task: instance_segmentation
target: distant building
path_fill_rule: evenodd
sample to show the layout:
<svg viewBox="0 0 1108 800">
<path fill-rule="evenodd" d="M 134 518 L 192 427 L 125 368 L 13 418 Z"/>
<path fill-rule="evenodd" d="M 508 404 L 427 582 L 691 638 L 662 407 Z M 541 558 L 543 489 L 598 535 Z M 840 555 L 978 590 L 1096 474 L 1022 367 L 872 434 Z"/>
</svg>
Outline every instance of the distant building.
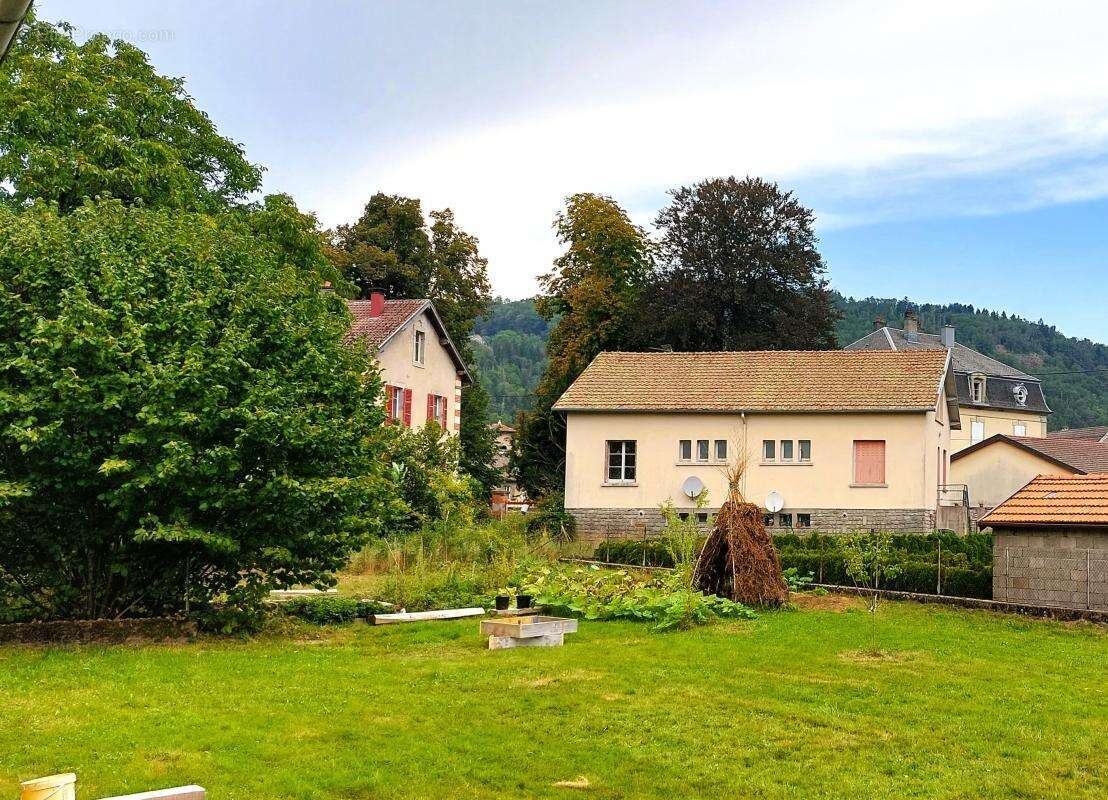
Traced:
<svg viewBox="0 0 1108 800">
<path fill-rule="evenodd" d="M 457 435 L 461 421 L 461 388 L 472 381 L 467 368 L 431 301 L 426 299 L 391 300 L 374 291 L 369 300 L 347 301 L 347 306 L 355 320 L 346 336 L 347 341 L 365 341 L 376 350 L 378 363 L 385 386 L 386 411 L 390 421 L 414 428 L 422 427 L 429 420 L 437 423 L 446 432 Z"/>
<path fill-rule="evenodd" d="M 1103 443 L 1108 443 L 1108 426 L 1094 426 L 1092 427 L 1078 428 L 1070 429 L 1068 428 L 1052 432 L 1048 432 L 1047 437 L 1053 439 L 1065 439 L 1088 440 Z"/>
<path fill-rule="evenodd" d="M 526 513 L 529 509 L 530 501 L 510 471 L 510 455 L 516 429 L 499 421 L 488 426 L 496 432 L 496 446 L 492 466 L 501 471 L 505 481 L 493 490 L 491 500 L 492 511 L 496 515 L 502 515 L 506 513 Z"/>
<path fill-rule="evenodd" d="M 955 339 L 955 328 L 947 324 L 940 335 L 921 332 L 918 320 L 912 312 L 907 312 L 904 329 L 889 328 L 879 317 L 872 332 L 847 346 L 846 350 L 886 350 L 902 352 L 928 350 L 949 350 L 951 354 L 962 429 L 951 433 L 951 451 L 955 452 L 999 434 L 1017 437 L 1043 437 L 1047 435 L 1047 418 L 1051 411 L 1045 399 L 1039 379 L 958 343 Z"/>
<path fill-rule="evenodd" d="M 704 523 L 728 496 L 728 466 L 746 463 L 740 489 L 747 500 L 767 508 L 766 523 L 778 527 L 835 531 L 876 528 L 918 532 L 939 527 L 968 526 L 967 509 L 940 501 L 947 474 L 951 431 L 959 430 L 959 410 L 949 352 L 924 349 L 904 352 L 856 351 L 674 352 L 607 352 L 599 354 L 553 406 L 567 416 L 565 507 L 575 518 L 582 539 L 635 535 L 664 527 L 659 505 L 672 500 L 679 512 Z M 707 506 L 699 508 L 695 499 L 706 490 Z"/>
</svg>

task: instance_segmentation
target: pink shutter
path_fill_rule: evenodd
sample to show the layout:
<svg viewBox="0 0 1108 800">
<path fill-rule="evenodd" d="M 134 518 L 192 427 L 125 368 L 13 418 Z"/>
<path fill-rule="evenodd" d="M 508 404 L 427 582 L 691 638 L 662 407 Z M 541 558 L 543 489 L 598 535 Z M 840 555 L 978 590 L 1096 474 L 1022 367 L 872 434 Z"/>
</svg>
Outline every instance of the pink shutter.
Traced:
<svg viewBox="0 0 1108 800">
<path fill-rule="evenodd" d="M 885 484 L 885 440 L 855 440 L 854 445 L 854 466 L 855 484 Z"/>
<path fill-rule="evenodd" d="M 412 415 L 412 389 L 403 389 L 403 422 L 405 426 L 411 427 Z"/>
<path fill-rule="evenodd" d="M 426 421 L 431 421 L 436 419 L 435 414 L 435 395 L 431 393 L 428 393 L 426 399 Z"/>
</svg>

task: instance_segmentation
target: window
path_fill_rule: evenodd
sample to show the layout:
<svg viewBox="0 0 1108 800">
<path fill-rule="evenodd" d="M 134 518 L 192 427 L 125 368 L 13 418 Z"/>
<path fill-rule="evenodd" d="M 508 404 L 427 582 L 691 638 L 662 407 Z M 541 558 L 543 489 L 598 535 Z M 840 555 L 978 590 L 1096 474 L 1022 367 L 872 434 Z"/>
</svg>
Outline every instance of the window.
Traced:
<svg viewBox="0 0 1108 800">
<path fill-rule="evenodd" d="M 775 516 L 772 514 L 764 514 L 764 527 L 774 527 Z"/>
<path fill-rule="evenodd" d="M 709 440 L 697 440 L 697 461 L 709 461 Z"/>
<path fill-rule="evenodd" d="M 715 440 L 715 459 L 718 461 L 726 461 L 728 456 L 727 455 L 728 445 L 727 440 Z"/>
<path fill-rule="evenodd" d="M 691 440 L 679 440 L 679 461 L 692 461 L 692 444 Z"/>
<path fill-rule="evenodd" d="M 975 375 L 970 378 L 971 392 L 972 403 L 979 404 L 986 402 L 986 378 L 982 375 Z"/>
<path fill-rule="evenodd" d="M 609 440 L 607 444 L 607 482 L 634 482 L 636 478 L 636 440 Z"/>
<path fill-rule="evenodd" d="M 690 516 L 688 512 L 679 512 L 678 516 L 680 520 L 685 521 L 689 520 L 689 516 Z"/>
<path fill-rule="evenodd" d="M 414 350 L 413 359 L 415 364 L 419 365 L 423 365 L 425 361 L 426 335 L 424 331 L 416 330 L 414 337 Z"/>
<path fill-rule="evenodd" d="M 982 441 L 984 438 L 984 421 L 973 421 L 971 424 L 971 442 L 976 443 Z"/>
<path fill-rule="evenodd" d="M 447 399 L 443 396 L 434 395 L 428 394 L 428 400 L 427 415 L 428 421 L 435 421 L 445 431 L 447 427 Z"/>
<path fill-rule="evenodd" d="M 769 462 L 775 461 L 776 457 L 776 444 L 774 440 L 763 440 L 763 460 Z"/>
<path fill-rule="evenodd" d="M 809 463 L 811 460 L 811 440 L 798 440 L 799 458 L 799 462 L 804 463 Z"/>
<path fill-rule="evenodd" d="M 796 516 L 796 528 L 811 528 L 811 513 L 798 513 Z"/>
<path fill-rule="evenodd" d="M 1017 423 L 1013 423 L 1013 435 L 1018 436 L 1027 436 L 1027 427 L 1025 423 L 1015 422 Z"/>
<path fill-rule="evenodd" d="M 388 405 L 388 416 L 391 421 L 400 421 L 403 417 L 404 391 L 401 387 L 391 386 L 387 388 L 389 392 Z"/>
<path fill-rule="evenodd" d="M 792 528 L 793 516 L 791 513 L 779 513 L 778 518 L 779 526 L 785 528 Z"/>
<path fill-rule="evenodd" d="M 698 512 L 696 516 L 697 523 L 706 524 L 708 521 L 708 513 L 704 512 Z"/>
<path fill-rule="evenodd" d="M 791 440 L 783 440 L 780 442 L 781 454 L 781 460 L 785 462 L 793 462 L 794 446 L 794 442 Z"/>
<path fill-rule="evenodd" d="M 859 485 L 873 485 L 880 486 L 885 484 L 885 440 L 854 440 L 854 484 Z"/>
</svg>

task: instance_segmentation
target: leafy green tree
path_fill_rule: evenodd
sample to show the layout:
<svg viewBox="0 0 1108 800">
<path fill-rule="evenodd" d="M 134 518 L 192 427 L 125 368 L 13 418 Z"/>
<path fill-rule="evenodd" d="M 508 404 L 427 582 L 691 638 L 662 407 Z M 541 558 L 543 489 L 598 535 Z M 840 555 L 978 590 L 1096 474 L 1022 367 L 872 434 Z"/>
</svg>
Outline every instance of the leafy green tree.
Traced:
<svg viewBox="0 0 1108 800">
<path fill-rule="evenodd" d="M 491 299 L 486 260 L 480 255 L 478 239 L 457 226 L 451 210 L 431 211 L 429 224 L 425 218 L 419 200 L 377 193 L 370 199 L 357 223 L 340 226 L 332 233 L 328 255 L 360 297 L 367 297 L 375 288 L 394 298 L 427 298 L 433 301 L 448 331 L 468 365 L 475 363 L 469 342 L 476 320 L 485 313 Z M 494 434 L 486 427 L 488 396 L 484 387 L 472 386 L 463 388 L 460 465 L 487 490 L 496 482 L 488 461 L 494 449 Z"/>
<path fill-rule="evenodd" d="M 429 422 L 423 428 L 412 430 L 397 425 L 387 426 L 385 451 L 391 479 L 400 492 L 391 506 L 385 526 L 389 534 L 408 532 L 453 520 L 472 521 L 472 512 L 477 500 L 475 493 L 478 487 L 471 478 L 459 474 L 460 444 L 457 438 L 442 436 L 439 427 Z"/>
<path fill-rule="evenodd" d="M 626 349 L 634 334 L 633 325 L 640 291 L 652 269 L 652 247 L 644 231 L 630 221 L 625 211 L 610 197 L 585 193 L 568 197 L 565 209 L 556 216 L 554 228 L 566 251 L 554 261 L 554 269 L 539 279 L 544 293 L 536 302 L 537 311 L 548 319 L 558 318 L 548 337 L 546 370 L 538 386 L 532 412 L 521 415 L 512 461 L 523 487 L 535 498 L 564 487 L 565 420 L 551 407 L 591 360 L 602 350 Z"/>
<path fill-rule="evenodd" d="M 114 199 L 62 215 L 40 203 L 18 213 L 0 207 L 0 583 L 30 614 L 90 617 L 161 614 L 226 598 L 245 605 L 270 588 L 302 584 L 327 585 L 355 548 L 377 532 L 391 491 L 384 475 L 380 384 L 370 353 L 341 343 L 349 321 L 339 299 L 320 295 L 316 281 L 288 263 L 283 249 L 234 217 L 131 208 Z"/>
<path fill-rule="evenodd" d="M 86 197 L 111 196 L 130 204 L 213 212 L 240 202 L 260 186 L 261 168 L 246 161 L 241 146 L 219 134 L 209 118 L 194 105 L 181 80 L 157 74 L 140 48 L 99 34 L 78 45 L 68 24 L 52 25 L 29 17 L 8 57 L 0 67 L 0 198 L 21 207 L 36 198 L 56 203 L 64 214 L 76 209 Z"/>
<path fill-rule="evenodd" d="M 475 481 L 483 501 L 491 497 L 492 490 L 502 482 L 503 478 L 500 470 L 492 465 L 496 451 L 495 433 L 489 429 L 487 423 L 489 403 L 489 396 L 477 372 L 474 383 L 463 388 L 461 408 L 463 422 L 459 432 L 461 469 Z"/>
<path fill-rule="evenodd" d="M 900 575 L 901 567 L 895 561 L 891 537 L 888 532 L 876 531 L 870 533 L 858 532 L 843 536 L 839 543 L 843 556 L 846 571 L 857 586 L 868 590 L 868 609 L 870 616 L 870 654 L 879 655 L 877 617 L 879 602 L 879 592 L 882 582 Z"/>
<path fill-rule="evenodd" d="M 836 344 L 834 327 L 838 316 L 825 280 L 825 266 L 818 251 L 812 212 L 775 184 L 756 178 L 738 179 L 733 177 L 707 180 L 672 192 L 672 203 L 660 212 L 655 222 L 660 235 L 660 265 L 640 306 L 640 346 L 665 345 L 681 351 L 833 348 Z"/>
</svg>

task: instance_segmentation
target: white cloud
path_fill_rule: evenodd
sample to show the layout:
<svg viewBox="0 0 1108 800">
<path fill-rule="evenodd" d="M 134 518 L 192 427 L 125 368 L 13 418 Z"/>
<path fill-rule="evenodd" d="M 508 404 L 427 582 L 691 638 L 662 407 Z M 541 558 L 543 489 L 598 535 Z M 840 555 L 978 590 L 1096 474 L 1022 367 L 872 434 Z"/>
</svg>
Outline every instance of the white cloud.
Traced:
<svg viewBox="0 0 1108 800">
<path fill-rule="evenodd" d="M 739 17 L 703 34 L 678 57 L 652 42 L 636 43 L 577 68 L 605 75 L 603 90 L 583 94 L 570 105 L 546 106 L 540 96 L 481 126 L 443 132 L 387 150 L 376 149 L 318 209 L 328 224 L 356 217 L 369 187 L 421 196 L 431 207 L 452 206 L 463 226 L 480 236 L 497 291 L 516 297 L 534 291 L 533 276 L 547 269 L 557 249 L 549 225 L 565 194 L 580 191 L 607 192 L 629 206 L 637 220 L 649 219 L 669 188 L 707 176 L 752 173 L 782 181 L 818 184 L 821 197 L 800 199 L 826 207 L 823 226 L 859 224 L 890 213 L 912 213 L 904 204 L 882 210 L 883 199 L 925 194 L 933 183 L 998 177 L 1019 183 L 1019 190 L 944 209 L 940 202 L 921 204 L 921 213 L 986 213 L 1108 195 L 1108 169 L 1094 161 L 1108 146 L 1108 48 L 1102 47 L 1108 7 L 1101 3 L 931 3 L 921 4 L 860 3 L 792 7 L 773 16 Z M 1060 159 L 1070 164 L 1065 174 L 1051 178 L 1052 165 Z M 860 208 L 836 210 L 839 202 L 864 201 Z M 621 90 L 613 93 L 612 70 L 619 70 Z"/>
</svg>

